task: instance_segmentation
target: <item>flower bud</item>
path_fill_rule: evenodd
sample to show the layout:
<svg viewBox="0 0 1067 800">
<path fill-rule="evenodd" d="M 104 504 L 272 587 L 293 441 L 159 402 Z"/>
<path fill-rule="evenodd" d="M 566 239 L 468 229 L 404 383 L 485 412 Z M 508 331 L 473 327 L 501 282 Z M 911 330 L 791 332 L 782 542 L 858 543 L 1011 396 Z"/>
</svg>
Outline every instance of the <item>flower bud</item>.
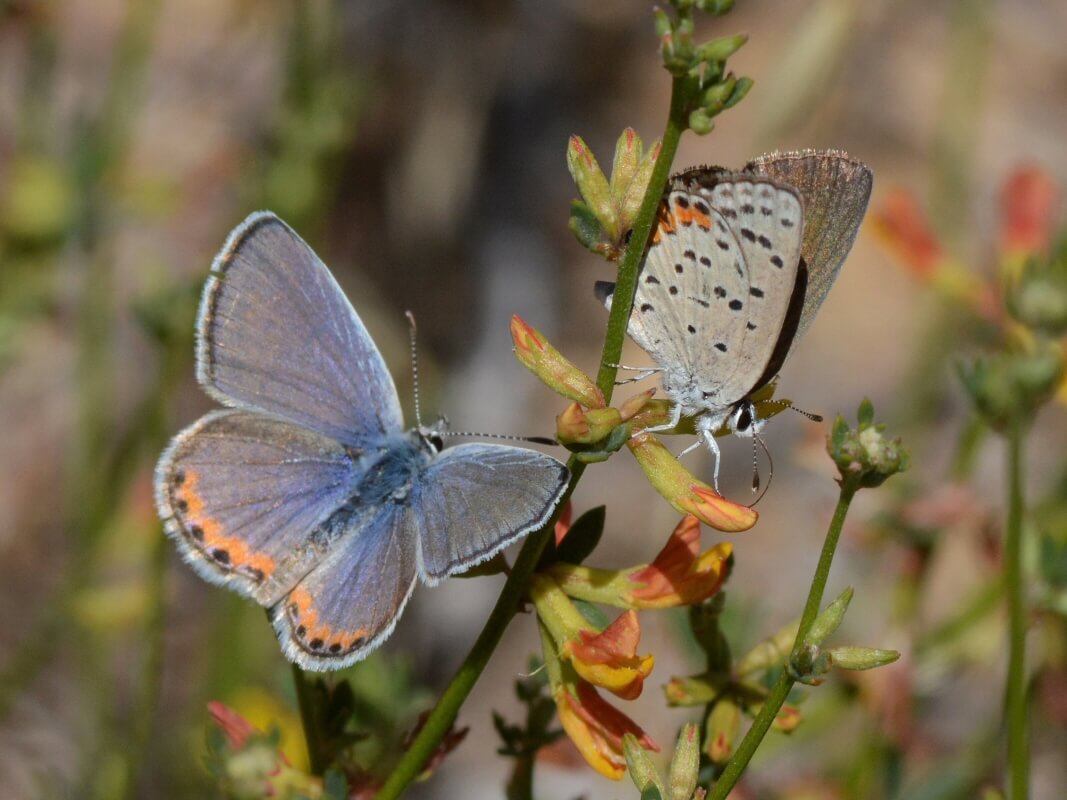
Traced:
<svg viewBox="0 0 1067 800">
<path fill-rule="evenodd" d="M 603 395 L 593 381 L 550 344 L 541 333 L 529 325 L 516 314 L 511 319 L 511 331 L 517 359 L 544 383 L 559 394 L 589 408 L 602 408 L 605 404 Z"/>
<path fill-rule="evenodd" d="M 613 407 L 585 409 L 575 401 L 557 416 L 557 438 L 563 445 L 578 444 L 586 445 L 605 439 L 622 421 L 619 411 Z"/>
<path fill-rule="evenodd" d="M 697 47 L 697 55 L 703 62 L 723 62 L 739 50 L 748 40 L 748 34 L 740 34 L 732 36 L 718 38 Z"/>
<path fill-rule="evenodd" d="M 697 786 L 698 779 L 700 755 L 699 750 L 699 736 L 697 728 L 693 723 L 686 723 L 680 733 L 672 759 L 669 772 L 670 800 L 690 800 Z"/>
<path fill-rule="evenodd" d="M 844 646 L 834 648 L 828 651 L 833 666 L 844 669 L 853 670 L 868 670 L 889 664 L 898 660 L 900 656 L 899 652 L 892 650 L 853 646 Z"/>
<path fill-rule="evenodd" d="M 582 198 L 608 236 L 613 239 L 617 237 L 619 232 L 611 197 L 610 186 L 592 152 L 579 136 L 573 135 L 568 142 L 567 153 L 567 162 L 569 170 Z"/>
<path fill-rule="evenodd" d="M 735 667 L 735 671 L 739 677 L 746 677 L 781 665 L 787 658 L 794 644 L 799 627 L 799 620 L 794 620 L 766 639 L 760 642 L 746 654 L 739 659 Z"/>
<path fill-rule="evenodd" d="M 805 644 L 821 645 L 840 626 L 854 593 L 852 588 L 848 587 L 817 616 L 805 639 Z"/>
<path fill-rule="evenodd" d="M 677 510 L 685 514 L 692 514 L 709 526 L 725 532 L 737 532 L 747 530 L 753 526 L 759 517 L 754 510 L 728 501 L 685 469 L 658 439 L 649 434 L 641 434 L 630 439 L 628 445 L 653 487 Z"/>
<path fill-rule="evenodd" d="M 706 728 L 706 740 L 705 751 L 714 764 L 723 764 L 731 757 L 740 726 L 741 718 L 741 710 L 734 701 L 724 698 L 715 703 L 707 717 Z"/>
</svg>

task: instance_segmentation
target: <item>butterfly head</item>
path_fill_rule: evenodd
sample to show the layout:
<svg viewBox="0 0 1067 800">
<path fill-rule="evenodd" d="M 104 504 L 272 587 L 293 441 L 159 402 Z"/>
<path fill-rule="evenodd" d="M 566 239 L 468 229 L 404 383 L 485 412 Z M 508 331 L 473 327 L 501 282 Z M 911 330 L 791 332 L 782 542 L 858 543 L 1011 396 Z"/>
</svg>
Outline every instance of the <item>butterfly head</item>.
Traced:
<svg viewBox="0 0 1067 800">
<path fill-rule="evenodd" d="M 444 414 L 440 414 L 435 422 L 429 425 L 418 425 L 417 431 L 424 444 L 432 448 L 434 453 L 440 453 L 444 448 L 444 437 L 449 434 L 449 421 Z"/>
</svg>

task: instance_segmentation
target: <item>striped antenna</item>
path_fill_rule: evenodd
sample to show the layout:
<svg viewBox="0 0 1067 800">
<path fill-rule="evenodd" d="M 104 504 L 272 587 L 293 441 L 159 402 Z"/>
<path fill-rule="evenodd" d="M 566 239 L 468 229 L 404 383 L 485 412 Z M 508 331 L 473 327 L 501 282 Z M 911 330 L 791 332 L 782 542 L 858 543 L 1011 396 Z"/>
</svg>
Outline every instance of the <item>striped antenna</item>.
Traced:
<svg viewBox="0 0 1067 800">
<path fill-rule="evenodd" d="M 409 322 L 410 348 L 411 361 L 413 381 L 413 389 L 416 424 L 421 430 L 422 426 L 420 408 L 418 378 L 416 334 L 416 322 L 413 313 L 408 309 L 405 314 Z"/>
</svg>

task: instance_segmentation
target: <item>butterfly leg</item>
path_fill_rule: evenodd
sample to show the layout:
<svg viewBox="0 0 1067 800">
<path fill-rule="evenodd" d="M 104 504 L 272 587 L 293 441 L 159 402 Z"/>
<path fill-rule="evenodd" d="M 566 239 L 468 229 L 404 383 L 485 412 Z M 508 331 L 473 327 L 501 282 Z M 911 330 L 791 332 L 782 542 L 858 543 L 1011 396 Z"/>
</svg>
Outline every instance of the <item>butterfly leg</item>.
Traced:
<svg viewBox="0 0 1067 800">
<path fill-rule="evenodd" d="M 682 406 L 676 402 L 672 407 L 670 419 L 665 423 L 655 426 L 643 429 L 639 433 L 651 433 L 669 430 L 676 428 L 680 422 L 682 414 Z"/>
<path fill-rule="evenodd" d="M 714 433 L 722 426 L 724 419 L 723 413 L 715 415 L 702 415 L 697 419 L 698 437 L 698 445 L 701 441 L 706 445 L 713 455 L 715 464 L 713 475 L 713 484 L 715 491 L 719 493 L 719 477 L 721 457 L 721 452 Z"/>
<path fill-rule="evenodd" d="M 652 376 L 663 371 L 663 368 L 653 367 L 634 367 L 620 364 L 608 365 L 619 369 L 641 373 L 636 376 L 615 382 L 615 385 L 623 385 L 640 381 Z"/>
</svg>

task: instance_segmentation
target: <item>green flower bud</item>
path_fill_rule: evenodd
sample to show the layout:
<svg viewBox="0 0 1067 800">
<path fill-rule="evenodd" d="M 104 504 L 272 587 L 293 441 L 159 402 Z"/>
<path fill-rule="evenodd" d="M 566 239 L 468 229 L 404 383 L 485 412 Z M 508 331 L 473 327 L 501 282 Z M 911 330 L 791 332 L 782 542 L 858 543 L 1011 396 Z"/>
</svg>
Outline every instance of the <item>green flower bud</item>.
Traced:
<svg viewBox="0 0 1067 800">
<path fill-rule="evenodd" d="M 700 756 L 699 749 L 699 736 L 697 728 L 693 723 L 686 723 L 681 732 L 671 762 L 669 774 L 670 792 L 671 800 L 690 800 L 697 786 Z"/>
<path fill-rule="evenodd" d="M 852 588 L 848 587 L 831 603 L 817 617 L 805 639 L 805 644 L 821 645 L 823 641 L 835 632 L 841 623 L 854 593 Z"/>
<path fill-rule="evenodd" d="M 651 758 L 635 735 L 627 732 L 623 737 L 623 749 L 628 769 L 631 779 L 642 794 L 642 798 L 656 795 L 645 795 L 646 791 L 652 789 L 658 792 L 658 796 L 664 800 L 669 796 L 666 791 L 661 778 Z"/>
<path fill-rule="evenodd" d="M 871 669 L 892 663 L 899 659 L 901 653 L 891 650 L 852 646 L 844 646 L 830 649 L 828 653 L 833 665 L 839 668 L 851 670 L 864 670 Z"/>
<path fill-rule="evenodd" d="M 612 239 L 619 234 L 608 180 L 603 173 L 593 153 L 579 136 L 573 135 L 568 142 L 567 153 L 568 168 L 583 200 L 600 225 Z"/>
<path fill-rule="evenodd" d="M 702 108 L 698 108 L 690 113 L 688 121 L 688 126 L 696 135 L 705 135 L 711 132 L 714 127 L 714 123 L 706 110 Z"/>
<path fill-rule="evenodd" d="M 718 764 L 724 763 L 732 756 L 741 721 L 741 710 L 735 702 L 726 697 L 715 703 L 707 717 L 706 726 L 706 738 L 705 749 L 712 762 Z"/>
<path fill-rule="evenodd" d="M 696 53 L 699 59 L 706 62 L 723 62 L 740 49 L 748 40 L 747 34 L 739 34 L 734 36 L 718 38 L 697 47 Z"/>
</svg>

